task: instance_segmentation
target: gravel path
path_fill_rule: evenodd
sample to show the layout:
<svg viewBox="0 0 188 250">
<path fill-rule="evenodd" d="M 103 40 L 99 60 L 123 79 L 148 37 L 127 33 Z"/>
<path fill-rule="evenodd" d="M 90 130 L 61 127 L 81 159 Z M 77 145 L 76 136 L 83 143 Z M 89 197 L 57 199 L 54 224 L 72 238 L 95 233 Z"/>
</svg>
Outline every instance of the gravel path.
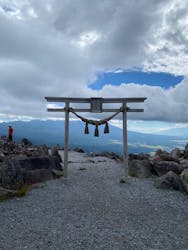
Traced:
<svg viewBox="0 0 188 250">
<path fill-rule="evenodd" d="M 160 250 L 167 249 L 184 250 L 188 249 L 188 196 L 176 191 L 158 190 L 153 185 L 153 179 L 143 179 L 129 178 L 126 184 L 120 184 L 119 180 L 123 173 L 122 167 L 113 161 L 105 158 L 82 158 L 79 163 L 71 163 L 69 167 L 69 176 L 67 180 L 60 179 L 47 182 L 43 188 L 34 189 L 26 196 L 22 198 L 16 198 L 0 203 L 0 249 L 6 250 L 21 249 L 57 249 L 74 250 L 89 249 L 93 250 L 98 249 L 114 249 L 118 250 L 125 249 L 153 249 Z M 85 170 L 80 170 L 80 167 L 85 168 Z"/>
</svg>

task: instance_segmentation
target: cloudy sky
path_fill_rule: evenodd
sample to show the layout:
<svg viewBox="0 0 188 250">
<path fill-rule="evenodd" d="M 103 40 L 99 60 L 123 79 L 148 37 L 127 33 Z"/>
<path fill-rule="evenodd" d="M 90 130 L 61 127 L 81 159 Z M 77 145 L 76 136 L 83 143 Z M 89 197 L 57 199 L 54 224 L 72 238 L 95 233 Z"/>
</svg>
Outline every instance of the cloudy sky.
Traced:
<svg viewBox="0 0 188 250">
<path fill-rule="evenodd" d="M 0 121 L 36 118 L 44 119 L 52 115 L 62 116 L 62 114 L 50 114 L 46 112 L 46 102 L 43 96 L 98 97 L 147 97 L 147 102 L 136 107 L 144 108 L 146 112 L 139 114 L 129 114 L 129 119 L 159 122 L 158 124 L 167 124 L 173 126 L 188 126 L 188 12 L 186 6 L 188 6 L 188 0 L 91 0 L 0 0 L 0 87 L 1 91 L 0 110 Z"/>
</svg>

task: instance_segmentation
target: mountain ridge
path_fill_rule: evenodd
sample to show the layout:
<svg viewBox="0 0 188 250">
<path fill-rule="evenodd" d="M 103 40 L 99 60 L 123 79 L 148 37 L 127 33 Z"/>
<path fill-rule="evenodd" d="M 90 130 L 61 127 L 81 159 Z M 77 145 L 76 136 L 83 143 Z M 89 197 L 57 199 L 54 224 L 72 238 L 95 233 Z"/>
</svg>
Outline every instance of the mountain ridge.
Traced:
<svg viewBox="0 0 188 250">
<path fill-rule="evenodd" d="M 64 120 L 33 120 L 29 121 L 18 121 L 6 122 L 0 123 L 0 135 L 7 135 L 8 131 L 8 126 L 12 125 L 14 129 L 14 140 L 17 141 L 21 140 L 23 138 L 27 138 L 35 144 L 46 144 L 50 146 L 54 146 L 57 144 L 64 145 Z M 104 126 L 99 126 L 99 137 L 94 137 L 94 126 L 89 126 L 89 135 L 84 135 L 84 126 L 85 124 L 80 121 L 70 121 L 69 133 L 70 137 L 69 140 L 69 144 L 70 148 L 81 147 L 87 152 L 95 152 L 108 151 L 117 153 L 122 155 L 122 129 L 109 124 L 110 134 L 103 134 Z M 154 151 L 159 148 L 162 148 L 168 151 L 175 147 L 183 147 L 186 143 L 188 141 L 188 137 L 181 137 L 165 135 L 147 134 L 132 131 L 128 131 L 128 149 L 129 153 L 150 153 Z"/>
</svg>

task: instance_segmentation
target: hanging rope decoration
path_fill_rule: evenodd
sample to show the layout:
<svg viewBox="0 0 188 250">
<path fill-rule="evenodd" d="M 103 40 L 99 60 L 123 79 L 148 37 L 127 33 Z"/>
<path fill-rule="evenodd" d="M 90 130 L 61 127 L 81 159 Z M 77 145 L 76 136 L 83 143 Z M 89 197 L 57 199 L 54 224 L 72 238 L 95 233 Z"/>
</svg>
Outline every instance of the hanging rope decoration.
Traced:
<svg viewBox="0 0 188 250">
<path fill-rule="evenodd" d="M 71 112 L 77 117 L 85 123 L 85 128 L 84 132 L 85 134 L 89 134 L 89 127 L 88 125 L 90 124 L 95 126 L 94 136 L 98 137 L 99 135 L 99 131 L 98 126 L 105 124 L 104 131 L 105 134 L 109 133 L 109 128 L 108 121 L 109 121 L 116 116 L 121 112 L 123 112 L 125 110 L 129 110 L 129 108 L 127 107 L 125 108 L 121 107 L 116 113 L 109 117 L 105 119 L 101 120 L 97 121 L 99 120 L 93 120 L 87 119 L 79 115 L 75 112 L 73 108 L 67 108 L 69 109 L 64 108 L 65 111 Z"/>
</svg>

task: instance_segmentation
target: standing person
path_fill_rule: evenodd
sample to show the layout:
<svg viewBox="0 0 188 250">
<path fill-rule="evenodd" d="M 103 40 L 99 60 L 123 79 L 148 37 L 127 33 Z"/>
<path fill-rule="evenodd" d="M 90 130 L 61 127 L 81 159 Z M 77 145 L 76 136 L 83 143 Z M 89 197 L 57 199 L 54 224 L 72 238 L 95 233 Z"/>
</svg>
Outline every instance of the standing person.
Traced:
<svg viewBox="0 0 188 250">
<path fill-rule="evenodd" d="M 12 141 L 13 137 L 13 130 L 12 126 L 9 126 L 8 135 L 9 142 L 10 141 Z"/>
</svg>

